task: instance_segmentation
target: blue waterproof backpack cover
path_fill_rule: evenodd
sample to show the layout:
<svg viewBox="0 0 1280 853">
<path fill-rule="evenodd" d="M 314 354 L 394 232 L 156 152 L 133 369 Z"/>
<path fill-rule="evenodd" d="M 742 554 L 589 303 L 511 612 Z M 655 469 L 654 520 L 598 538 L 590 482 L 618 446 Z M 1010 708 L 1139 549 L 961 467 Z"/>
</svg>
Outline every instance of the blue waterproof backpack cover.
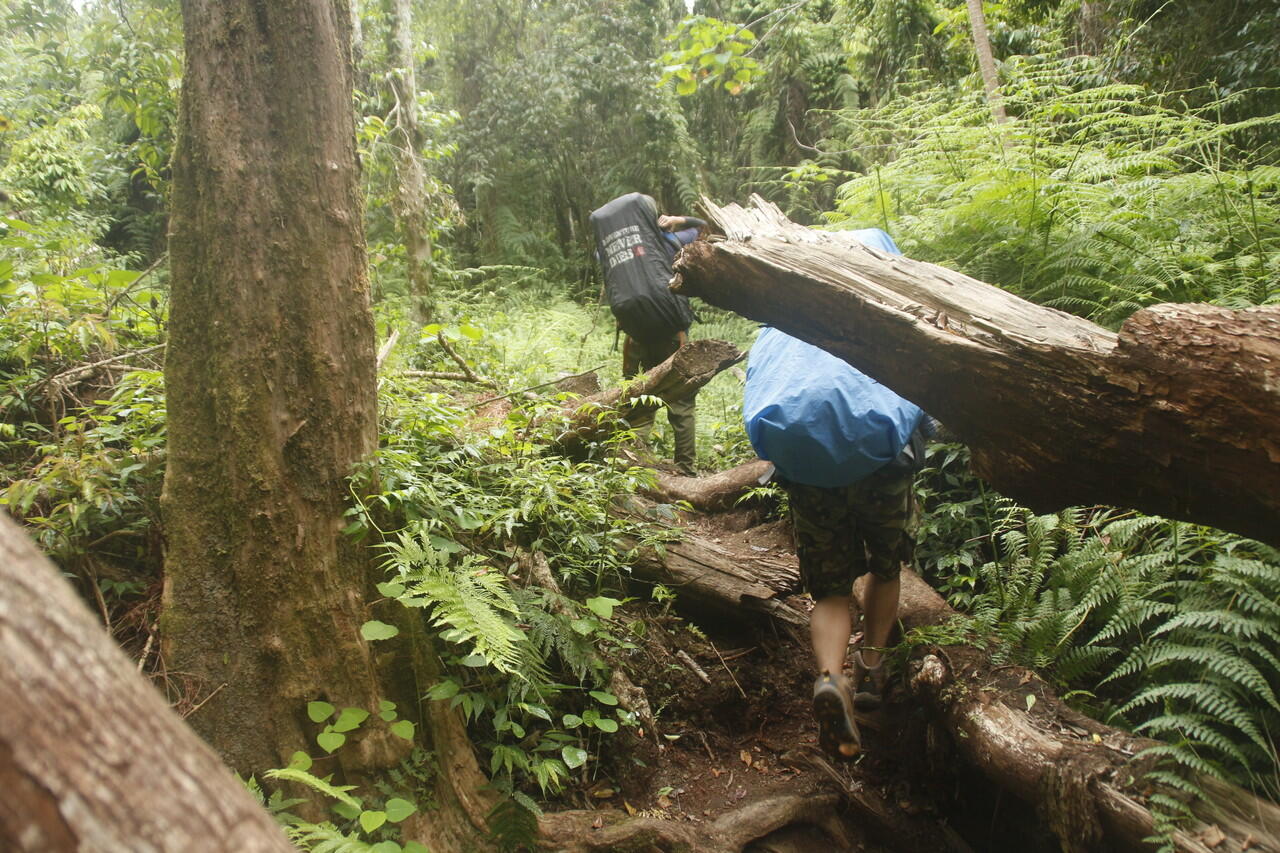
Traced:
<svg viewBox="0 0 1280 853">
<path fill-rule="evenodd" d="M 772 462 L 783 477 L 796 483 L 831 488 L 852 485 L 897 458 L 924 414 L 922 410 L 837 357 L 769 326 L 761 330 L 751 350 L 742 410 L 749 438 L 759 457 Z M 864 244 L 901 255 L 889 235 L 876 228 L 851 233 Z"/>
</svg>

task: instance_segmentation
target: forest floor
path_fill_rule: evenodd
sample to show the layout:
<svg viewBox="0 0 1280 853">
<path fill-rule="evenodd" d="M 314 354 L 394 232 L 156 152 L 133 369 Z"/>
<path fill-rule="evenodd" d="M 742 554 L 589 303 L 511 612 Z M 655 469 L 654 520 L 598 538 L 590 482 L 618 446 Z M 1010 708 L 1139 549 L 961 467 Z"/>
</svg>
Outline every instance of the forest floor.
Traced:
<svg viewBox="0 0 1280 853">
<path fill-rule="evenodd" d="M 645 689 L 659 720 L 659 733 L 630 729 L 621 745 L 611 744 L 598 777 L 583 785 L 571 800 L 572 807 L 620 810 L 670 821 L 709 823 L 737 809 L 787 793 L 805 797 L 834 792 L 840 794 L 844 837 L 837 845 L 828 831 L 798 822 L 749 845 L 746 850 L 797 853 L 843 849 L 873 851 L 934 851 L 940 835 L 951 839 L 955 850 L 1038 849 L 1029 839 L 1045 834 L 1034 819 L 990 799 L 988 784 L 957 776 L 954 767 L 935 767 L 940 751 L 930 745 L 936 738 L 923 714 L 890 684 L 884 709 L 860 718 L 864 751 L 853 760 L 832 760 L 819 749 L 811 707 L 812 657 L 807 637 L 793 630 L 753 627 L 747 619 L 731 623 L 675 615 L 649 603 L 630 603 L 631 617 L 645 620 L 646 632 L 625 664 L 634 681 Z M 690 519 L 689 530 L 726 548 L 793 556 L 789 527 L 780 521 L 741 530 L 733 518 L 713 516 Z M 881 803 L 888 819 L 863 821 L 855 801 Z M 806 596 L 792 599 L 803 611 L 812 606 Z"/>
</svg>

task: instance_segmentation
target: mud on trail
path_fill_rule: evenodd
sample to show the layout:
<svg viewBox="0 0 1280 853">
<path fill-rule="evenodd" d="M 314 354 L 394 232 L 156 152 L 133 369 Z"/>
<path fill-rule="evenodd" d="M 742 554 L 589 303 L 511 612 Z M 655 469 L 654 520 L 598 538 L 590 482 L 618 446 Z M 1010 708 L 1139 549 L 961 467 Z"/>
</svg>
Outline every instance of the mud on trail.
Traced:
<svg viewBox="0 0 1280 853">
<path fill-rule="evenodd" d="M 811 706 L 813 666 L 807 635 L 789 626 L 681 613 L 677 589 L 674 613 L 640 596 L 626 608 L 645 625 L 635 651 L 622 662 L 657 713 L 659 732 L 631 729 L 614 738 L 594 777 L 569 797 L 571 808 L 601 811 L 595 821 L 584 821 L 585 833 L 599 832 L 628 816 L 679 825 L 696 839 L 751 813 L 765 831 L 738 849 L 782 853 L 821 851 L 1057 850 L 1050 836 L 1016 806 L 982 794 L 990 783 L 957 775 L 961 762 L 945 760 L 946 745 L 920 709 L 890 683 L 884 709 L 860 717 L 864 751 L 853 760 L 834 760 L 819 750 Z M 689 518 L 686 529 L 746 558 L 765 554 L 794 559 L 789 528 L 781 521 L 757 525 L 748 513 Z M 581 849 L 668 850 L 679 846 L 633 839 L 623 846 L 595 846 L 585 837 Z M 805 613 L 813 604 L 798 593 L 787 602 Z M 774 819 L 758 820 L 772 810 Z"/>
</svg>

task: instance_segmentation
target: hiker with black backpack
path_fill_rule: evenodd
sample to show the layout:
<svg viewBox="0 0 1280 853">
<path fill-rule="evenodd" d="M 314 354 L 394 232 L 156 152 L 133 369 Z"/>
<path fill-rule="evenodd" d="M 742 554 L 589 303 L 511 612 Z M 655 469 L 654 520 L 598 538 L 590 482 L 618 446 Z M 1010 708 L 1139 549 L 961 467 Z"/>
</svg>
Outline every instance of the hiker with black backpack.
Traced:
<svg viewBox="0 0 1280 853">
<path fill-rule="evenodd" d="M 849 758 L 862 751 L 855 711 L 879 708 L 885 692 L 883 655 L 898 615 L 901 566 L 910 564 L 914 550 L 914 476 L 924 459 L 924 431 L 932 421 L 917 407 L 832 354 L 766 326 L 750 351 L 743 407 L 748 435 L 758 455 L 774 464 L 776 479 L 787 489 L 798 561 L 804 586 L 815 602 L 810 618 L 811 643 L 818 668 L 812 699 L 822 748 L 832 756 Z M 850 612 L 853 584 L 863 574 L 869 575 L 862 601 L 863 632 L 846 675 L 845 664 L 853 626 Z M 877 228 L 852 233 L 868 246 L 899 254 L 890 237 Z"/>
<path fill-rule="evenodd" d="M 660 216 L 654 199 L 641 193 L 630 193 L 614 199 L 590 215 L 597 242 L 596 254 L 604 273 L 606 298 L 625 339 L 623 345 L 623 377 L 631 378 L 662 363 L 688 341 L 688 329 L 694 317 L 686 297 L 672 293 L 668 286 L 673 274 L 671 264 L 680 248 L 696 239 L 705 222 L 693 217 Z M 695 393 L 684 399 L 667 401 L 667 413 L 675 438 L 674 461 L 682 473 L 693 477 L 696 457 Z M 643 441 L 653 425 L 653 415 L 637 417 L 631 426 Z"/>
</svg>

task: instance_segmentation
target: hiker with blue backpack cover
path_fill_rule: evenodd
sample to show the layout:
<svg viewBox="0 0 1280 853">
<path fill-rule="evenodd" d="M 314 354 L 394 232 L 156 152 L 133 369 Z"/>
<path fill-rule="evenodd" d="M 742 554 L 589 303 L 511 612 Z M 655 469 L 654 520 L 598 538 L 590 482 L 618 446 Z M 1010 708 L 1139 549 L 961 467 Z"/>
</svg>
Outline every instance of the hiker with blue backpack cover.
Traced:
<svg viewBox="0 0 1280 853">
<path fill-rule="evenodd" d="M 818 670 L 812 698 L 821 747 L 833 756 L 852 757 L 862 750 L 854 709 L 871 710 L 880 706 L 884 691 L 883 653 L 898 615 L 901 566 L 912 561 L 914 515 L 913 481 L 924 454 L 922 427 L 928 419 L 919 408 L 828 352 L 767 326 L 760 332 L 750 353 L 743 407 L 748 436 L 758 455 L 774 464 L 777 478 L 788 491 L 797 555 L 805 589 L 816 602 L 810 616 L 811 641 Z M 850 607 L 854 581 L 863 574 L 870 574 L 862 603 L 863 637 L 852 658 L 851 674 L 845 675 L 845 659 L 852 630 Z M 890 236 L 877 228 L 852 233 L 864 244 L 900 255 Z"/>
<path fill-rule="evenodd" d="M 688 329 L 694 317 L 686 297 L 672 293 L 668 286 L 673 274 L 671 264 L 679 249 L 696 239 L 705 222 L 693 217 L 660 216 L 654 199 L 641 193 L 629 193 L 614 199 L 590 215 L 597 242 L 596 254 L 604 273 L 607 300 L 625 338 L 623 345 L 623 377 L 629 379 L 664 362 L 688 341 Z M 675 439 L 674 461 L 683 474 L 693 475 L 696 458 L 695 393 L 683 399 L 667 401 L 667 414 Z M 632 428 L 643 441 L 653 425 L 653 415 L 643 415 L 633 419 Z"/>
</svg>

